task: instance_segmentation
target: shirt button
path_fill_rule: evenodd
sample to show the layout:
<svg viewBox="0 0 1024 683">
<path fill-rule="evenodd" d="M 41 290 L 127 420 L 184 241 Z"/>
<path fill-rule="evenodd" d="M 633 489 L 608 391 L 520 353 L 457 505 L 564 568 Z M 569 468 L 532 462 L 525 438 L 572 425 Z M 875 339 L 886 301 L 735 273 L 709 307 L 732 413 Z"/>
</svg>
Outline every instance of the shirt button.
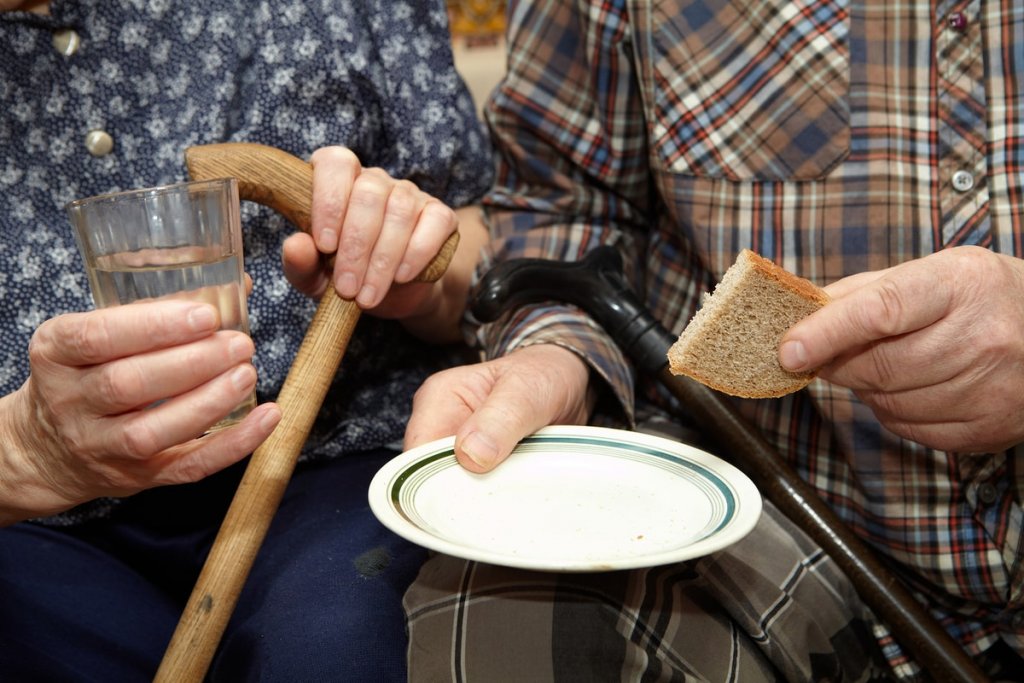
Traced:
<svg viewBox="0 0 1024 683">
<path fill-rule="evenodd" d="M 100 130 L 92 130 L 87 133 L 85 141 L 85 145 L 90 154 L 96 157 L 101 157 L 107 155 L 112 151 L 114 143 L 113 139 L 107 132 Z"/>
<path fill-rule="evenodd" d="M 68 57 L 74 54 L 78 51 L 81 42 L 78 34 L 74 31 L 69 29 L 65 29 L 56 32 L 53 36 L 52 43 L 54 48 L 61 54 Z"/>
<path fill-rule="evenodd" d="M 959 170 L 954 173 L 952 177 L 952 184 L 954 189 L 959 192 L 966 192 L 972 189 L 974 185 L 974 180 L 973 176 L 969 171 Z"/>
<path fill-rule="evenodd" d="M 978 500 L 985 505 L 991 505 L 997 501 L 999 497 L 996 487 L 990 483 L 984 483 L 979 486 L 978 491 Z"/>
<path fill-rule="evenodd" d="M 968 21 L 965 15 L 961 12 L 953 12 L 947 19 L 948 26 L 955 31 L 962 32 L 966 29 Z"/>
</svg>

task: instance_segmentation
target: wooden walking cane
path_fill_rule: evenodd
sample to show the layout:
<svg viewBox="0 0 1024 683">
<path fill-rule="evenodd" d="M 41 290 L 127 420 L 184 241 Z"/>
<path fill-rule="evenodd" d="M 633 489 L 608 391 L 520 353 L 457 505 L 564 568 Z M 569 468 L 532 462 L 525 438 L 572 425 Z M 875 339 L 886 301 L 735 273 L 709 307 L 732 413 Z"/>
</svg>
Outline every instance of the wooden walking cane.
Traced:
<svg viewBox="0 0 1024 683">
<path fill-rule="evenodd" d="M 333 287 L 328 287 L 277 398 L 283 418 L 269 438 L 254 452 L 170 642 L 154 680 L 169 683 L 199 682 L 204 678 L 245 581 L 294 470 L 295 464 L 353 333 L 361 311 L 355 303 L 338 297 Z M 224 143 L 188 148 L 185 159 L 191 177 L 196 180 L 230 177 L 238 178 L 240 199 L 258 202 L 276 210 L 305 232 L 310 230 L 312 190 L 312 166 L 301 160 L 273 147 L 247 143 Z M 457 232 L 450 237 L 436 257 L 416 279 L 420 281 L 435 281 L 443 275 L 459 241 Z"/>
</svg>

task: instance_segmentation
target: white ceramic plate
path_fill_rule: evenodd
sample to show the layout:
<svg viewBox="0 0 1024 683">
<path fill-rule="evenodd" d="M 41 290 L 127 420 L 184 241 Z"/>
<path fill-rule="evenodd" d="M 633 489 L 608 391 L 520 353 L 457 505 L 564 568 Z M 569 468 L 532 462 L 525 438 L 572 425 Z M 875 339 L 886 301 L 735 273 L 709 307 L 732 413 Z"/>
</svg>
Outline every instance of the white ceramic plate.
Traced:
<svg viewBox="0 0 1024 683">
<path fill-rule="evenodd" d="M 547 571 L 603 571 L 665 564 L 701 556 L 730 545 L 751 531 L 761 513 L 761 497 L 752 482 L 735 467 L 703 451 L 662 438 L 627 431 L 590 427 L 547 427 L 521 442 L 508 460 L 487 475 L 472 474 L 457 464 L 453 452 L 454 436 L 426 444 L 395 457 L 376 474 L 368 490 L 371 509 L 384 525 L 412 542 L 443 553 L 494 564 Z"/>
</svg>

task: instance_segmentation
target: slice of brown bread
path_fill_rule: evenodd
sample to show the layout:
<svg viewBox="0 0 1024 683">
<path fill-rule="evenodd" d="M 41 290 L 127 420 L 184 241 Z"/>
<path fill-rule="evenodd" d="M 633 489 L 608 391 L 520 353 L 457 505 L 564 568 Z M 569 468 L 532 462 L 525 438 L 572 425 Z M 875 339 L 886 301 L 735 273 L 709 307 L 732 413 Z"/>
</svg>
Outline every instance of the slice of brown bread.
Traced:
<svg viewBox="0 0 1024 683">
<path fill-rule="evenodd" d="M 784 370 L 778 362 L 778 349 L 782 336 L 794 324 L 827 303 L 830 299 L 825 292 L 807 280 L 796 276 L 749 250 L 743 250 L 710 295 L 706 295 L 701 307 L 668 352 L 670 371 L 677 375 L 685 375 L 724 393 L 747 398 L 763 398 L 778 397 L 801 389 L 813 379 L 816 373 L 794 373 Z"/>
</svg>

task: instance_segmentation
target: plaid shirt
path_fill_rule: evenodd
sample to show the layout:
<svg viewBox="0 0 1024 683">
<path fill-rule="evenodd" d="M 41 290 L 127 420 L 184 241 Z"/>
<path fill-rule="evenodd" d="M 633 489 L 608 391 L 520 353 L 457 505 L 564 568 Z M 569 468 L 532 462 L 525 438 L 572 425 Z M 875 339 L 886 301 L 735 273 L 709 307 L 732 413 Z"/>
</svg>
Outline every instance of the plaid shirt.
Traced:
<svg viewBox="0 0 1024 683">
<path fill-rule="evenodd" d="M 860 271 L 886 268 L 947 247 L 973 244 L 1024 257 L 1024 12 L 1018 2 L 868 0 L 853 4 L 846 0 L 666 0 L 662 2 L 536 0 L 511 5 L 509 74 L 488 105 L 487 117 L 500 152 L 498 185 L 486 203 L 495 237 L 493 260 L 530 256 L 575 261 L 597 244 L 614 244 L 625 254 L 631 284 L 667 328 L 679 332 L 742 248 L 750 248 L 820 285 Z M 969 652 L 982 652 L 1001 638 L 1024 654 L 1024 545 L 1022 541 L 1023 445 L 1002 453 L 962 456 L 930 449 L 889 434 L 850 391 L 818 380 L 805 391 L 779 400 L 739 401 L 740 408 L 857 532 L 887 557 Z M 556 341 L 579 352 L 607 382 L 630 418 L 635 394 L 657 399 L 652 380 L 633 377 L 627 361 L 598 327 L 570 306 L 537 305 L 478 330 L 480 340 L 492 357 L 523 345 Z M 897 669 L 904 660 L 896 646 L 882 642 Z"/>
</svg>

